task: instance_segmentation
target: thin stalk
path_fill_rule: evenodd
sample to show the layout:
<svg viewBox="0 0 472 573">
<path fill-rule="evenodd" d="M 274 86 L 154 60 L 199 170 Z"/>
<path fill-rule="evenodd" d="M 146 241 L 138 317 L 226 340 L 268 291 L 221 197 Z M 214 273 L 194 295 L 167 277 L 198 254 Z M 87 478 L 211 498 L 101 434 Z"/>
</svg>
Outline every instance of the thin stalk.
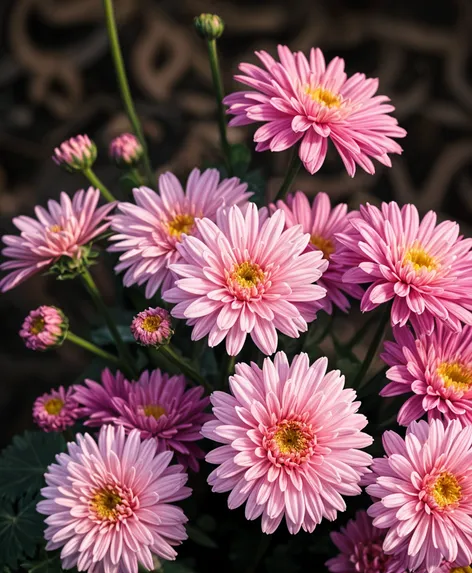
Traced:
<svg viewBox="0 0 472 573">
<path fill-rule="evenodd" d="M 283 200 L 289 191 L 300 169 L 301 165 L 301 161 L 298 155 L 298 147 L 294 147 L 293 151 L 289 166 L 287 171 L 283 182 L 275 198 L 274 203 L 278 200 Z"/>
<path fill-rule="evenodd" d="M 198 384 L 203 386 L 207 391 L 211 393 L 213 389 L 205 378 L 198 373 L 185 359 L 180 356 L 170 344 L 159 347 L 159 350 L 162 354 L 177 366 L 184 375 L 191 379 Z"/>
<path fill-rule="evenodd" d="M 113 195 L 91 169 L 87 169 L 83 171 L 83 173 L 91 183 L 93 187 L 99 189 L 104 198 L 109 202 L 114 202 L 117 200 Z"/>
<path fill-rule="evenodd" d="M 149 158 L 147 145 L 144 136 L 143 130 L 134 105 L 130 90 L 118 37 L 116 22 L 113 5 L 113 0 L 103 0 L 105 11 L 107 28 L 110 44 L 111 52 L 123 104 L 135 134 L 140 141 L 144 151 L 144 166 L 149 183 L 153 188 L 155 185 L 154 176 Z"/>
<path fill-rule="evenodd" d="M 272 539 L 272 535 L 263 533 L 261 533 L 261 537 L 259 545 L 253 562 L 247 569 L 246 573 L 255 573 L 258 571 L 258 567 L 265 555 L 271 543 Z"/>
<path fill-rule="evenodd" d="M 227 367 L 227 371 L 226 373 L 227 377 L 231 376 L 234 372 L 235 364 L 237 356 L 230 356 L 228 360 Z"/>
<path fill-rule="evenodd" d="M 119 363 L 119 358 L 116 356 L 109 353 L 97 346 L 91 342 L 76 335 L 69 331 L 67 333 L 66 339 L 73 343 L 98 356 L 116 364 Z"/>
</svg>

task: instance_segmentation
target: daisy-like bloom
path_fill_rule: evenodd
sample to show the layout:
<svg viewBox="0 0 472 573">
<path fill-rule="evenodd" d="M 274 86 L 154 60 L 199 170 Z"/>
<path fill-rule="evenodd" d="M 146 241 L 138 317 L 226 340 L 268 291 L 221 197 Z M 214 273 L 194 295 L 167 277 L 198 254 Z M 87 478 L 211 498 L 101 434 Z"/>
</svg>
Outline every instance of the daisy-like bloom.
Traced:
<svg viewBox="0 0 472 573">
<path fill-rule="evenodd" d="M 170 313 L 165 309 L 157 307 L 158 308 L 149 308 L 137 314 L 134 318 L 130 327 L 135 340 L 140 344 L 144 346 L 159 346 L 168 343 L 173 334 Z"/>
<path fill-rule="evenodd" d="M 388 431 L 383 434 L 383 444 L 387 456 L 374 460 L 372 467 L 375 482 L 367 487 L 367 491 L 376 501 L 368 510 L 375 527 L 388 530 L 382 547 L 387 554 L 402 555 L 404 569 L 415 571 L 422 568 L 431 573 L 442 564 L 444 560 L 464 566 L 472 563 L 472 426 L 463 427 L 456 419 L 446 425 L 440 420 L 432 420 L 429 424 L 425 421 L 411 422 L 404 440 L 396 432 Z"/>
<path fill-rule="evenodd" d="M 320 169 L 326 157 L 329 138 L 335 146 L 350 176 L 354 176 L 357 164 L 370 174 L 375 172 L 372 158 L 387 166 L 392 166 L 388 153 L 401 153 L 402 149 L 391 137 L 405 137 L 406 131 L 399 127 L 396 119 L 388 114 L 395 109 L 386 96 L 374 96 L 378 87 L 378 79 L 367 79 L 364 74 L 356 73 L 348 79 L 344 71 L 344 60 L 336 57 L 326 66 L 323 54 L 319 48 L 311 49 L 309 62 L 302 52 L 292 53 L 287 46 L 278 46 L 279 63 L 265 51 L 255 52 L 265 69 L 246 63 L 240 64 L 239 68 L 243 74 L 235 76 L 236 80 L 251 87 L 251 91 L 236 92 L 227 96 L 223 102 L 230 107 L 227 113 L 235 115 L 229 124 L 235 126 L 257 122 L 265 122 L 254 134 L 257 151 L 283 151 L 300 142 L 298 154 L 306 169 L 312 174 Z"/>
<path fill-rule="evenodd" d="M 386 375 L 390 382 L 381 390 L 380 395 L 387 397 L 408 393 L 414 393 L 404 404 L 398 413 L 398 423 L 406 426 L 411 422 L 420 418 L 427 412 L 429 420 L 442 417 L 446 420 L 459 419 L 463 425 L 472 423 L 472 327 L 466 325 L 460 334 L 451 330 L 438 322 L 432 334 L 426 334 L 419 328 L 411 330 L 407 327 L 393 327 L 395 342 L 385 342 L 385 352 L 380 357 L 391 367 Z"/>
<path fill-rule="evenodd" d="M 100 432 L 97 443 L 89 434 L 77 435 L 76 442 L 68 443 L 68 452 L 58 454 L 45 475 L 47 486 L 40 491 L 44 499 L 37 504 L 37 512 L 47 515 L 45 535 L 47 542 L 46 549 L 51 551 L 62 548 L 61 554 L 62 568 L 67 569 L 76 568 L 93 573 L 137 573 L 139 564 L 147 570 L 154 570 L 153 554 L 171 561 L 177 556 L 174 546 L 179 545 L 187 536 L 184 525 L 188 521 L 181 508 L 175 506 L 174 502 L 187 498 L 192 492 L 185 484 L 188 478 L 180 465 L 169 466 L 172 456 L 170 452 L 158 453 L 155 440 L 142 440 L 137 430 L 126 436 L 123 428 L 104 426 Z"/>
<path fill-rule="evenodd" d="M 97 208 L 100 195 L 100 191 L 91 187 L 87 191 L 81 190 L 75 193 L 72 199 L 65 193 L 61 193 L 60 202 L 53 200 L 48 201 L 48 210 L 38 206 L 34 207 L 37 219 L 25 216 L 15 217 L 12 222 L 21 231 L 21 235 L 5 235 L 2 239 L 7 246 L 3 249 L 2 254 L 12 260 L 1 263 L 0 269 L 8 271 L 7 275 L 0 280 L 0 291 L 4 292 L 13 288 L 33 275 L 45 270 L 63 257 L 67 257 L 78 260 L 83 256 L 83 247 L 106 230 L 110 223 L 105 219 L 114 206 L 113 202 Z"/>
<path fill-rule="evenodd" d="M 178 261 L 180 257 L 177 247 L 181 242 L 183 235 L 193 235 L 197 232 L 196 220 L 204 216 L 214 221 L 218 210 L 221 206 L 244 205 L 252 194 L 246 192 L 247 185 L 236 178 L 220 180 L 219 172 L 215 169 L 208 169 L 202 172 L 195 168 L 190 174 L 184 191 L 178 179 L 170 172 L 164 174 L 159 177 L 159 194 L 146 187 L 141 187 L 133 191 L 136 204 L 121 202 L 118 207 L 121 212 L 113 217 L 112 228 L 117 234 L 110 238 L 116 243 L 108 250 L 122 253 L 119 264 L 114 268 L 118 272 L 126 270 L 123 280 L 125 286 L 146 284 L 145 296 L 150 299 L 162 284 L 162 292 L 173 286 L 174 277 L 168 266 Z"/>
<path fill-rule="evenodd" d="M 352 228 L 348 220 L 347 205 L 342 203 L 331 209 L 330 199 L 326 193 L 317 193 L 311 208 L 308 198 L 300 191 L 292 195 L 288 195 L 286 202 L 278 200 L 275 207 L 284 210 L 287 228 L 301 224 L 303 232 L 310 234 L 310 240 L 307 249 L 320 250 L 324 258 L 330 262 L 328 268 L 317 283 L 327 290 L 326 297 L 320 300 L 320 305 L 327 313 L 332 314 L 334 304 L 346 313 L 350 306 L 346 295 L 360 299 L 364 291 L 359 285 L 342 283 L 343 274 L 350 268 L 344 264 L 338 264 L 334 255 L 345 247 L 337 239 L 335 234 L 340 232 L 349 233 Z"/>
<path fill-rule="evenodd" d="M 143 156 L 144 151 L 141 144 L 135 135 L 129 133 L 125 133 L 118 136 L 111 141 L 109 148 L 109 157 L 120 167 L 132 167 L 137 165 Z"/>
<path fill-rule="evenodd" d="M 75 172 L 81 172 L 93 166 L 97 156 L 97 148 L 93 141 L 86 135 L 79 135 L 65 141 L 57 148 L 55 148 L 52 158 L 57 165 L 72 173 Z"/>
<path fill-rule="evenodd" d="M 57 390 L 53 389 L 49 392 L 42 395 L 35 400 L 33 408 L 33 420 L 40 428 L 46 432 L 61 432 L 74 425 L 76 421 L 80 416 L 80 411 L 77 402 L 74 397 L 75 387 L 72 386 L 66 389 L 61 386 Z"/>
<path fill-rule="evenodd" d="M 319 279 L 328 266 L 321 251 L 305 252 L 310 236 L 302 233 L 300 225 L 284 230 L 285 216 L 283 210 L 278 210 L 270 217 L 260 217 L 255 204 L 249 204 L 245 214 L 236 206 L 218 213 L 217 225 L 208 219 L 196 221 L 201 238 L 189 237 L 179 245 L 180 261 L 171 268 L 181 278 L 175 282 L 175 287 L 165 292 L 163 296 L 166 301 L 177 303 L 172 312 L 173 316 L 187 319 L 187 324 L 194 326 L 191 340 L 197 340 L 209 334 L 208 343 L 212 348 L 226 338 L 226 351 L 233 356 L 237 355 L 243 346 L 248 333 L 262 352 L 268 355 L 273 354 L 277 347 L 277 329 L 290 337 L 299 337 L 299 333 L 307 330 L 307 322 L 314 320 L 319 306 L 316 302 L 325 296 L 327 290 L 313 283 Z"/>
<path fill-rule="evenodd" d="M 342 495 L 354 496 L 360 494 L 359 480 L 372 461 L 370 455 L 359 450 L 371 444 L 373 439 L 361 431 L 367 423 L 365 416 L 357 413 L 360 403 L 355 401 L 356 395 L 352 389 L 344 389 L 344 378 L 339 371 L 326 372 L 328 362 L 326 358 L 321 358 L 311 365 L 307 354 L 296 355 L 290 365 L 284 352 L 278 352 L 273 360 L 265 358 L 262 370 L 254 363 L 236 365 L 235 375 L 230 378 L 231 395 L 221 392 L 214 392 L 211 397 L 216 420 L 207 422 L 201 431 L 206 438 L 225 444 L 208 453 L 205 460 L 218 466 L 209 476 L 208 481 L 216 493 L 231 491 L 228 500 L 229 509 L 234 509 L 246 502 L 245 513 L 247 519 L 252 520 L 262 515 L 262 532 L 274 533 L 284 516 L 290 533 L 295 534 L 302 528 L 311 533 L 324 517 L 332 521 L 346 507 Z"/>
<path fill-rule="evenodd" d="M 27 348 L 34 350 L 44 351 L 50 348 L 58 346 L 63 342 L 68 330 L 68 321 L 62 311 L 56 307 L 43 305 L 31 311 L 25 319 L 19 334 L 23 340 Z"/>
<path fill-rule="evenodd" d="M 459 566 L 456 564 L 446 562 L 433 572 L 435 573 L 472 573 L 472 566 Z M 424 572 L 419 572 L 422 573 Z"/>
<path fill-rule="evenodd" d="M 445 221 L 436 226 L 436 214 L 430 210 L 420 222 L 417 208 L 409 203 L 400 209 L 396 202 L 382 204 L 381 209 L 369 204 L 360 207 L 359 215 L 349 219 L 357 233 L 339 233 L 337 239 L 347 247 L 338 257 L 339 264 L 351 265 L 351 269 L 345 273 L 343 280 L 349 283 L 371 283 L 361 300 L 361 311 L 369 311 L 393 299 L 391 318 L 392 325 L 404 326 L 411 317 L 415 317 L 425 333 L 434 330 L 434 318 L 447 323 L 452 329 L 461 330 L 461 322 L 472 325 L 472 301 L 469 295 L 472 288 L 472 239 L 463 239 L 459 234 L 459 225 L 451 221 Z"/>
</svg>

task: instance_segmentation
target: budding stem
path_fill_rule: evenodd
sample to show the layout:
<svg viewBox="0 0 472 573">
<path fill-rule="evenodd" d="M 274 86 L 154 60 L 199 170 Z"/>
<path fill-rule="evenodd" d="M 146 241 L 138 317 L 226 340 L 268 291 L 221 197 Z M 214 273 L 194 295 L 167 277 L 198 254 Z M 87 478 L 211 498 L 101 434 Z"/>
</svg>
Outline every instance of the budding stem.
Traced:
<svg viewBox="0 0 472 573">
<path fill-rule="evenodd" d="M 103 183 L 90 168 L 83 170 L 83 173 L 91 183 L 93 187 L 98 188 L 104 198 L 109 202 L 115 202 L 116 199 Z"/>
<path fill-rule="evenodd" d="M 301 161 L 298 155 L 298 147 L 294 147 L 293 151 L 289 166 L 287 171 L 283 182 L 274 200 L 274 202 L 279 200 L 283 200 L 286 196 L 290 189 L 300 169 L 301 165 Z"/>
<path fill-rule="evenodd" d="M 76 335 L 69 331 L 67 331 L 66 339 L 73 343 L 98 356 L 108 361 L 118 364 L 120 359 L 116 356 L 109 353 L 97 346 L 91 342 Z"/>
<path fill-rule="evenodd" d="M 180 356 L 170 344 L 160 346 L 158 350 L 167 358 L 179 368 L 182 373 L 192 380 L 198 384 L 202 385 L 207 391 L 211 393 L 213 389 L 205 378 L 198 373 L 187 361 L 187 360 Z"/>
</svg>

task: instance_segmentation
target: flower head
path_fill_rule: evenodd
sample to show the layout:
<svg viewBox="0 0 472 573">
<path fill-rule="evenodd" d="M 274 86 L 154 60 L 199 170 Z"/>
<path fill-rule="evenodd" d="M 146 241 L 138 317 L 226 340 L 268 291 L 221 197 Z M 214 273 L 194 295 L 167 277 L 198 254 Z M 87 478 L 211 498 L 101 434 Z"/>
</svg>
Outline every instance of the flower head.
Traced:
<svg viewBox="0 0 472 573">
<path fill-rule="evenodd" d="M 417 208 L 409 203 L 400 209 L 396 202 L 382 204 L 381 209 L 371 205 L 361 206 L 359 215 L 349 220 L 356 233 L 337 235 L 339 241 L 347 247 L 338 257 L 339 264 L 351 265 L 351 269 L 345 273 L 343 281 L 350 283 L 371 283 L 361 300 L 361 310 L 369 311 L 393 299 L 391 319 L 393 325 L 404 326 L 411 317 L 415 317 L 426 333 L 434 329 L 434 318 L 443 321 L 456 330 L 461 330 L 461 321 L 472 325 L 472 301 L 469 295 L 472 284 L 471 266 L 472 262 L 472 239 L 460 238 L 458 223 L 445 221 L 436 226 L 436 213 L 429 211 L 420 223 Z"/>
<path fill-rule="evenodd" d="M 33 408 L 33 420 L 44 432 L 61 432 L 74 425 L 80 415 L 78 404 L 74 397 L 75 386 L 72 386 L 66 389 L 61 386 L 57 390 L 53 389 L 49 392 L 42 395 L 35 400 Z"/>
<path fill-rule="evenodd" d="M 223 33 L 224 29 L 224 22 L 219 16 L 214 14 L 203 13 L 199 16 L 194 18 L 194 26 L 198 34 L 203 38 L 207 40 L 215 40 L 221 37 Z"/>
<path fill-rule="evenodd" d="M 305 167 L 312 174 L 319 170 L 325 160 L 329 139 L 333 143 L 350 175 L 354 176 L 357 164 L 370 174 L 375 172 L 371 157 L 384 165 L 392 166 L 387 153 L 401 153 L 401 148 L 391 137 L 404 137 L 406 133 L 389 114 L 395 108 L 387 103 L 389 97 L 375 95 L 378 87 L 378 79 L 366 79 L 364 74 L 356 73 L 348 79 L 344 71 L 344 60 L 336 57 L 326 66 L 322 50 L 312 48 L 309 61 L 302 52 L 292 53 L 287 46 L 278 46 L 279 63 L 265 51 L 255 52 L 265 69 L 245 63 L 239 65 L 242 75 L 235 76 L 236 80 L 249 86 L 252 90 L 233 93 L 223 100 L 229 107 L 228 113 L 235 115 L 229 125 L 242 125 L 258 122 L 265 122 L 254 134 L 257 151 L 283 151 L 300 142 L 299 156 Z"/>
<path fill-rule="evenodd" d="M 57 148 L 55 148 L 52 158 L 55 163 L 69 172 L 81 172 L 93 166 L 97 156 L 97 149 L 93 141 L 86 135 L 79 135 L 65 141 Z"/>
<path fill-rule="evenodd" d="M 60 202 L 51 199 L 48 204 L 48 210 L 38 206 L 34 207 L 37 219 L 25 216 L 15 217 L 12 222 L 21 231 L 21 235 L 4 235 L 3 242 L 7 245 L 1 253 L 10 260 L 1 263 L 0 268 L 9 272 L 0 281 L 0 291 L 4 292 L 13 288 L 33 275 L 50 267 L 62 257 L 76 261 L 81 259 L 86 251 L 86 245 L 108 228 L 109 222 L 105 220 L 109 212 L 114 208 L 114 204 L 108 204 L 97 208 L 101 192 L 90 187 L 87 191 L 81 190 L 75 193 L 72 199 L 65 193 L 61 193 Z"/>
<path fill-rule="evenodd" d="M 179 245 L 180 261 L 171 268 L 181 278 L 175 282 L 175 287 L 165 292 L 163 296 L 166 301 L 177 303 L 172 312 L 173 316 L 187 319 L 187 323 L 193 326 L 192 339 L 197 340 L 209 334 L 208 343 L 213 347 L 226 338 L 226 351 L 231 355 L 239 354 L 248 333 L 264 354 L 273 354 L 277 346 L 277 330 L 291 337 L 298 337 L 299 333 L 307 330 L 307 321 L 313 321 L 319 308 L 317 301 L 326 295 L 325 289 L 312 283 L 320 278 L 328 263 L 319 251 L 304 252 L 309 241 L 309 235 L 302 233 L 299 225 L 284 231 L 285 219 L 283 211 L 278 210 L 270 218 L 260 217 L 255 204 L 250 204 L 244 214 L 236 205 L 219 213 L 217 225 L 208 219 L 197 220 L 197 227 L 201 238 L 189 237 Z"/>
<path fill-rule="evenodd" d="M 43 305 L 31 311 L 25 319 L 19 333 L 28 349 L 43 351 L 58 346 L 63 342 L 68 330 L 68 320 L 60 309 L 53 306 L 49 306 Z"/>
<path fill-rule="evenodd" d="M 336 232 L 350 233 L 352 228 L 348 220 L 347 205 L 342 203 L 331 209 L 329 197 L 326 193 L 318 193 L 315 197 L 312 208 L 305 194 L 300 191 L 293 195 L 289 195 L 285 201 L 277 201 L 276 207 L 285 211 L 286 228 L 301 224 L 303 232 L 310 234 L 310 240 L 307 247 L 308 250 L 318 250 L 322 251 L 324 259 L 328 260 L 329 266 L 317 283 L 326 289 L 326 296 L 319 301 L 320 306 L 331 315 L 333 310 L 333 304 L 345 312 L 349 309 L 350 305 L 346 295 L 361 299 L 364 290 L 357 285 L 343 283 L 342 276 L 349 267 L 344 263 L 338 264 L 334 255 L 339 253 L 344 247 L 336 238 Z"/>
<path fill-rule="evenodd" d="M 76 566 L 81 571 L 92 571 L 96 573 L 138 573 L 138 565 L 154 571 L 153 554 L 168 560 L 176 559 L 176 551 L 172 548 L 187 538 L 184 525 L 187 520 L 182 510 L 173 504 L 189 496 L 192 490 L 184 486 L 187 476 L 180 465 L 169 466 L 172 456 L 170 452 L 158 453 L 155 440 L 142 440 L 137 430 L 126 436 L 123 428 L 104 426 L 100 431 L 97 443 L 89 434 L 77 435 L 76 442 L 68 443 L 68 452 L 58 454 L 45 475 L 47 486 L 40 491 L 45 499 L 37 504 L 38 513 L 47 515 L 45 536 L 48 550 L 61 549 L 62 568 L 69 569 Z"/>
<path fill-rule="evenodd" d="M 196 220 L 201 217 L 206 217 L 214 221 L 218 210 L 221 206 L 237 204 L 244 205 L 251 194 L 246 192 L 247 185 L 234 178 L 221 180 L 217 169 L 209 169 L 202 172 L 194 168 L 188 179 L 185 192 L 176 177 L 171 173 L 162 174 L 159 179 L 159 194 L 143 186 L 133 191 L 136 205 L 129 203 L 119 203 L 121 213 L 113 217 L 112 228 L 117 234 L 110 238 L 116 243 L 110 247 L 110 251 L 123 252 L 115 271 L 126 270 L 123 281 L 126 286 L 146 284 L 146 297 L 151 298 L 162 284 L 163 292 L 172 286 L 175 278 L 168 266 L 179 260 L 180 255 L 177 249 L 184 235 L 191 235 L 197 232 Z"/>
<path fill-rule="evenodd" d="M 344 378 L 339 371 L 326 372 L 328 359 L 321 358 L 311 365 L 307 354 L 296 355 L 290 365 L 284 352 L 278 352 L 273 360 L 265 358 L 262 370 L 254 363 L 236 365 L 235 375 L 230 378 L 231 395 L 221 392 L 214 392 L 211 397 L 216 420 L 207 422 L 202 429 L 203 436 L 223 444 L 207 454 L 206 461 L 219 465 L 209 476 L 208 481 L 215 492 L 231 491 L 228 500 L 229 509 L 233 509 L 246 503 L 245 514 L 247 519 L 255 519 L 262 515 L 262 530 L 266 533 L 274 533 L 284 517 L 290 533 L 297 533 L 301 528 L 311 533 L 324 517 L 330 520 L 336 519 L 337 512 L 346 510 L 342 495 L 356 495 L 360 493 L 359 481 L 371 462 L 371 457 L 358 449 L 372 444 L 372 438 L 361 431 L 367 423 L 366 417 L 357 413 L 360 403 L 355 401 L 356 393 L 351 389 L 344 389 Z"/>
<path fill-rule="evenodd" d="M 143 147 L 135 135 L 128 133 L 124 133 L 114 138 L 111 142 L 109 148 L 109 157 L 115 162 L 118 167 L 132 167 L 137 165 L 140 161 L 144 153 Z"/>
<path fill-rule="evenodd" d="M 375 459 L 372 467 L 374 483 L 367 487 L 367 491 L 376 501 L 368 510 L 375 526 L 387 530 L 382 549 L 388 554 L 403 555 L 403 565 L 406 570 L 425 569 L 427 573 L 433 573 L 444 560 L 464 565 L 472 563 L 472 426 L 463 427 L 457 420 L 450 421 L 446 427 L 441 420 L 432 420 L 429 424 L 424 421 L 412 422 L 404 439 L 391 430 L 383 434 L 383 443 L 387 457 Z"/>
<path fill-rule="evenodd" d="M 170 312 L 162 308 L 149 308 L 137 314 L 132 321 L 131 328 L 132 333 L 136 341 L 144 346 L 152 346 L 156 347 L 168 343 L 173 334 Z"/>
</svg>

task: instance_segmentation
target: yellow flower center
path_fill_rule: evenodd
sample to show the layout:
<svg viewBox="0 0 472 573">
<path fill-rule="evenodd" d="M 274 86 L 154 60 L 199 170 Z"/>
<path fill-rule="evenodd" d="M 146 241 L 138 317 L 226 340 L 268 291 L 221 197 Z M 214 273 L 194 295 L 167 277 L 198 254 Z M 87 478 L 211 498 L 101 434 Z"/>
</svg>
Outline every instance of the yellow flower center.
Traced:
<svg viewBox="0 0 472 573">
<path fill-rule="evenodd" d="M 98 490 L 92 498 L 91 505 L 96 514 L 102 519 L 106 519 L 115 521 L 117 517 L 116 507 L 122 503 L 122 498 L 112 489 L 104 489 L 106 488 Z"/>
<path fill-rule="evenodd" d="M 238 265 L 236 263 L 234 270 L 234 277 L 240 286 L 244 288 L 249 288 L 254 287 L 260 282 L 264 279 L 264 273 L 257 264 L 246 261 Z"/>
<path fill-rule="evenodd" d="M 314 88 L 309 85 L 307 85 L 304 90 L 305 94 L 309 96 L 312 100 L 323 106 L 330 108 L 339 108 L 342 103 L 342 98 L 340 95 L 332 93 L 331 91 L 325 89 L 320 86 Z"/>
<path fill-rule="evenodd" d="M 462 489 L 456 477 L 452 474 L 448 472 L 444 472 L 435 480 L 432 490 L 432 494 L 437 504 L 442 508 L 447 507 L 460 501 Z"/>
<path fill-rule="evenodd" d="M 64 406 L 64 402 L 61 399 L 57 398 L 51 398 L 51 399 L 47 401 L 44 405 L 44 407 L 47 413 L 51 415 L 58 415 L 61 411 Z"/>
<path fill-rule="evenodd" d="M 331 255 L 334 253 L 335 249 L 333 242 L 329 239 L 325 238 L 320 235 L 311 235 L 310 243 L 323 252 L 323 257 L 329 261 Z"/>
<path fill-rule="evenodd" d="M 45 320 L 41 317 L 37 317 L 35 318 L 34 318 L 31 324 L 30 331 L 31 334 L 36 335 L 40 333 L 44 330 L 45 324 Z"/>
<path fill-rule="evenodd" d="M 149 316 L 144 319 L 144 320 L 142 324 L 142 328 L 146 331 L 151 333 L 157 331 L 162 321 L 161 317 L 157 316 Z"/>
<path fill-rule="evenodd" d="M 282 422 L 274 435 L 274 439 L 281 453 L 286 455 L 294 453 L 299 453 L 306 449 L 308 445 L 308 441 L 306 436 L 296 422 Z"/>
<path fill-rule="evenodd" d="M 438 375 L 442 378 L 445 387 L 453 387 L 457 390 L 466 391 L 470 389 L 472 385 L 472 368 L 464 365 L 458 362 L 442 362 L 437 369 Z"/>
<path fill-rule="evenodd" d="M 161 416 L 166 414 L 166 410 L 162 406 L 154 404 L 148 404 L 150 405 L 143 406 L 143 411 L 146 416 L 150 416 L 158 420 Z"/>
<path fill-rule="evenodd" d="M 451 573 L 472 573 L 472 566 L 465 566 L 463 567 L 456 567 L 451 569 L 450 572 Z"/>
<path fill-rule="evenodd" d="M 64 229 L 61 226 L 56 224 L 49 227 L 49 231 L 53 233 L 57 233 L 62 231 Z"/>
<path fill-rule="evenodd" d="M 192 232 L 194 225 L 195 218 L 191 215 L 187 214 L 177 214 L 168 224 L 168 231 L 170 235 L 175 237 L 180 240 L 182 233 L 189 234 Z"/>
<path fill-rule="evenodd" d="M 430 255 L 419 245 L 415 245 L 406 252 L 403 260 L 403 264 L 410 263 L 413 267 L 416 272 L 419 272 L 423 269 L 430 271 L 437 269 L 437 264 L 434 258 Z"/>
</svg>

